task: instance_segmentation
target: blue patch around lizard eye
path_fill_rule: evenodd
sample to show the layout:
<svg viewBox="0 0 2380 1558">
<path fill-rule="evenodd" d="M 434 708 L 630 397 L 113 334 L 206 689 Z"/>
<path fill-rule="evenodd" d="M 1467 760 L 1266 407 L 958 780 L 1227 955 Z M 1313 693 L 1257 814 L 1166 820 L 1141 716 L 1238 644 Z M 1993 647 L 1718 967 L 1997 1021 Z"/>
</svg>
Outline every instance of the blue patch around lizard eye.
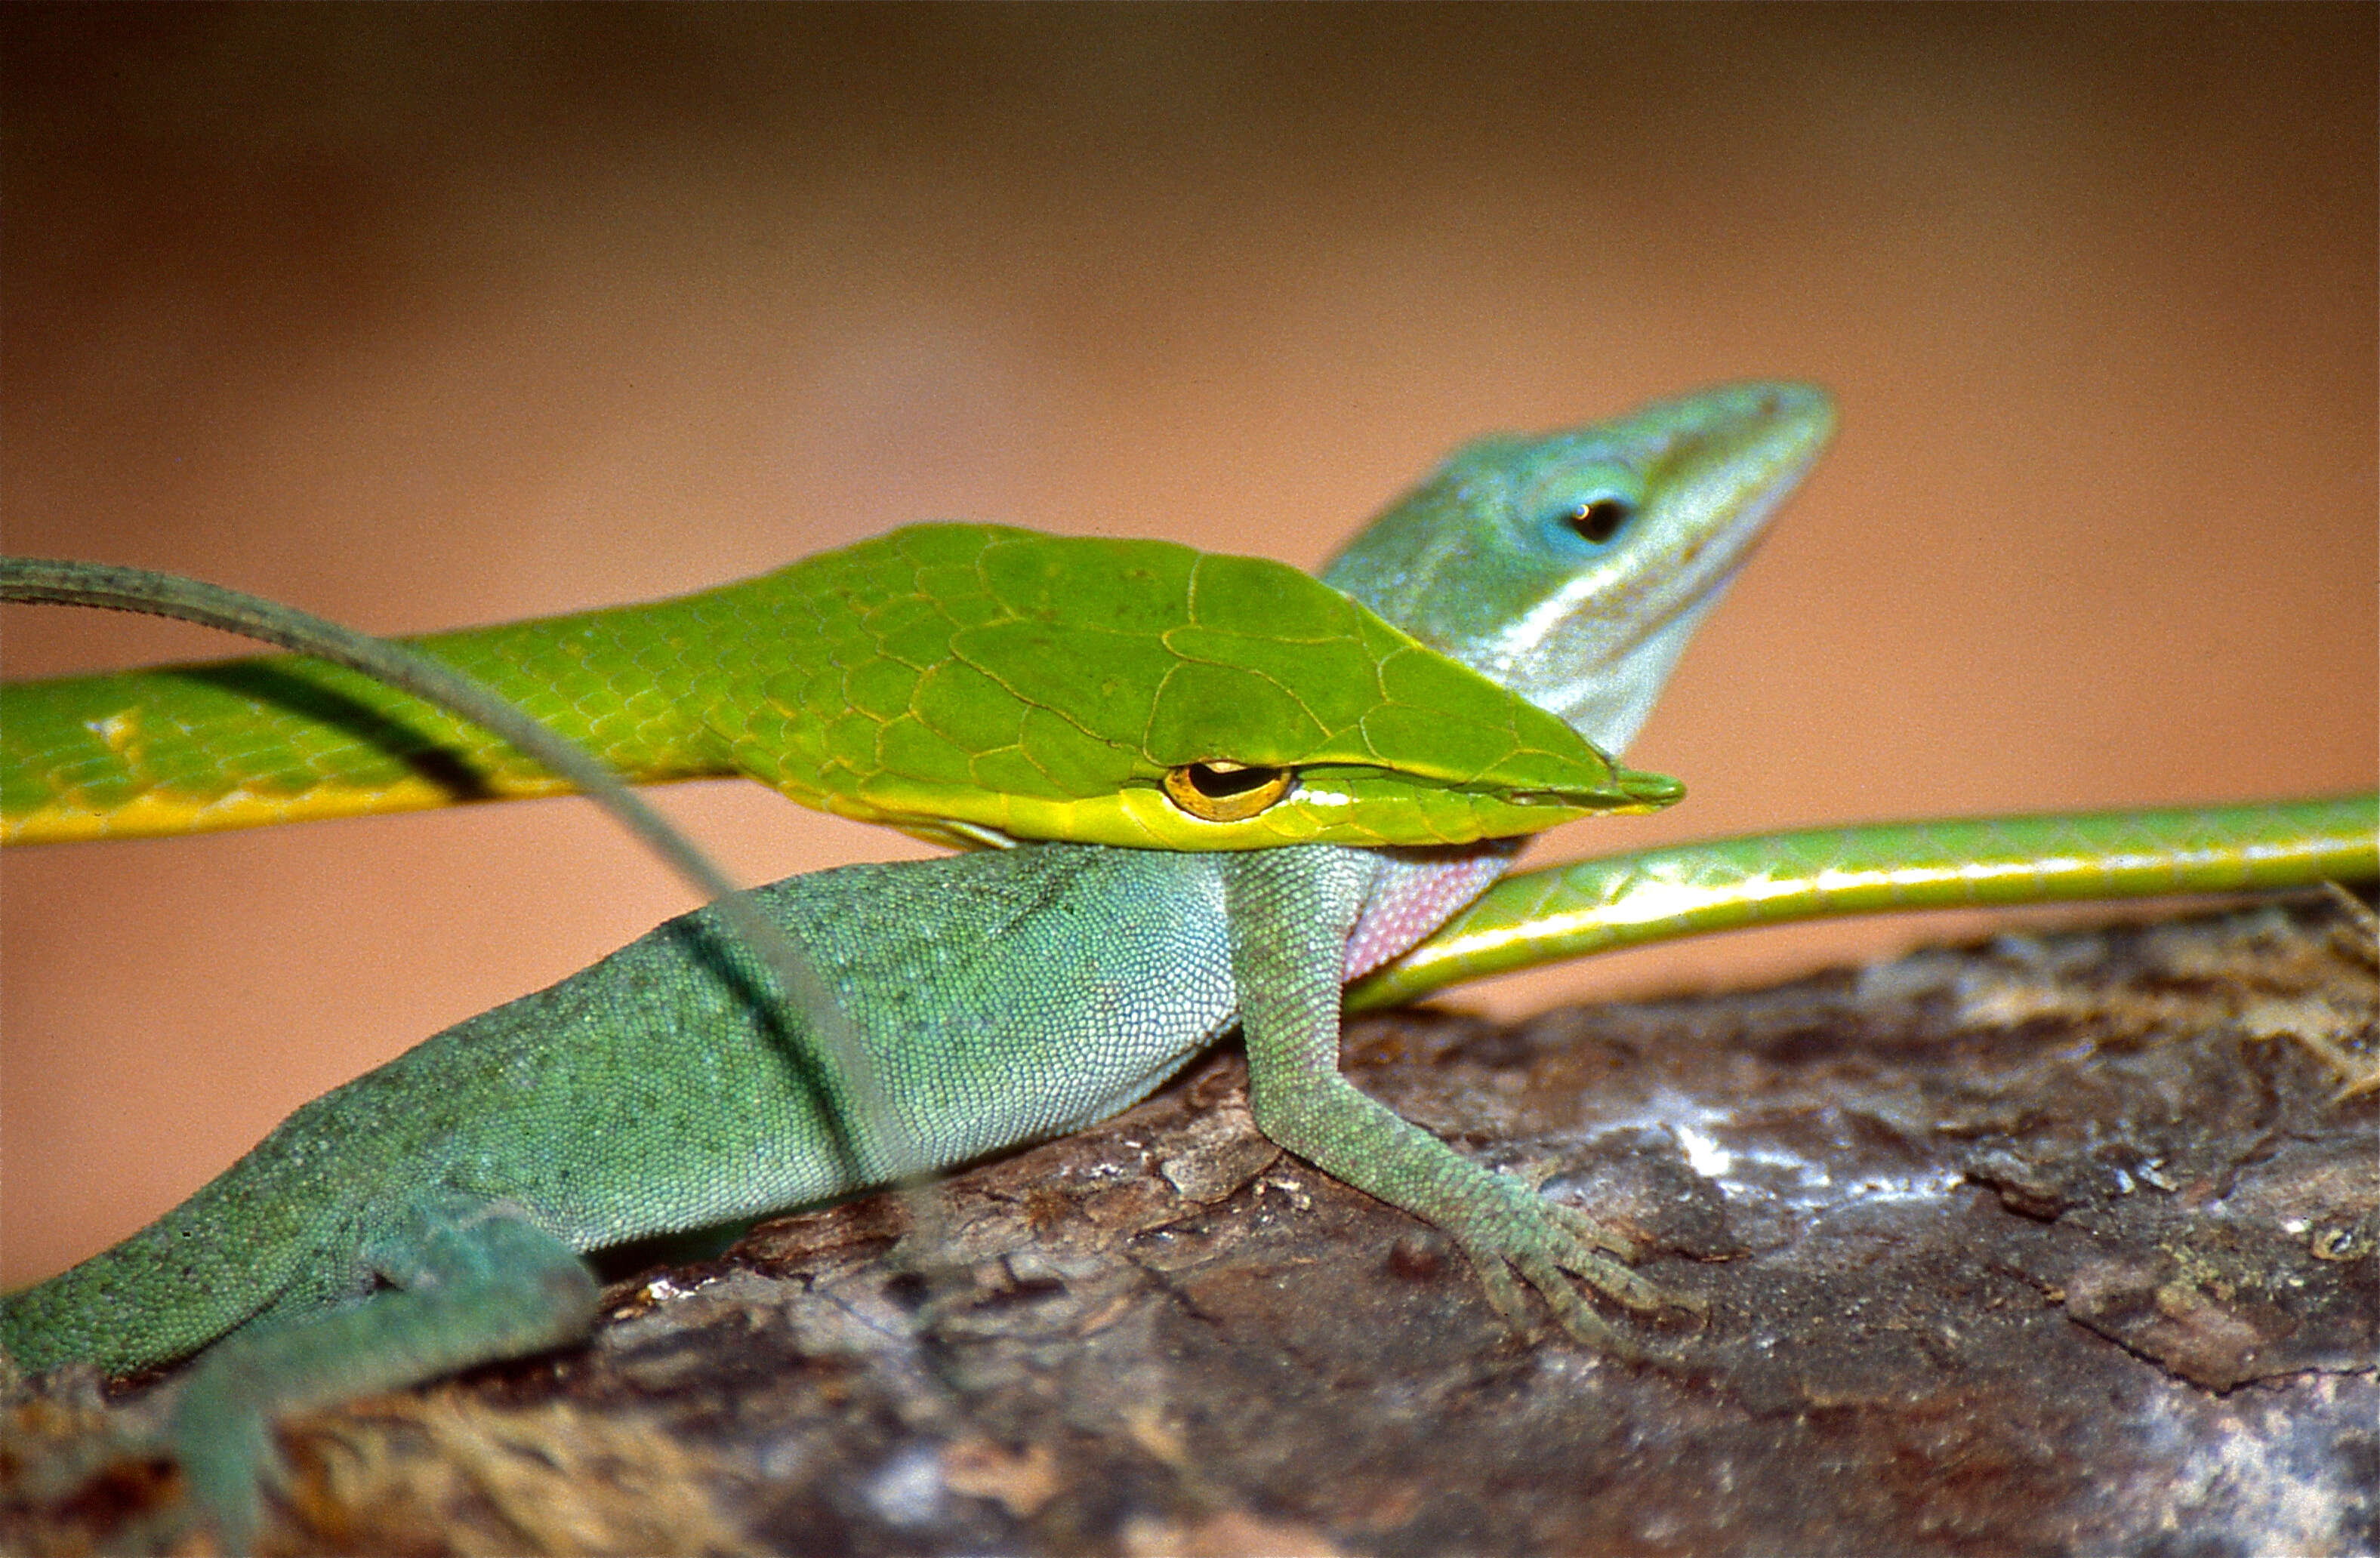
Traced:
<svg viewBox="0 0 2380 1558">
<path fill-rule="evenodd" d="M 1580 490 L 1543 508 L 1534 525 L 1546 544 L 1559 554 L 1573 556 L 1605 551 L 1623 538 L 1635 518 L 1638 505 L 1634 494 L 1614 488 L 1597 488 Z"/>
</svg>

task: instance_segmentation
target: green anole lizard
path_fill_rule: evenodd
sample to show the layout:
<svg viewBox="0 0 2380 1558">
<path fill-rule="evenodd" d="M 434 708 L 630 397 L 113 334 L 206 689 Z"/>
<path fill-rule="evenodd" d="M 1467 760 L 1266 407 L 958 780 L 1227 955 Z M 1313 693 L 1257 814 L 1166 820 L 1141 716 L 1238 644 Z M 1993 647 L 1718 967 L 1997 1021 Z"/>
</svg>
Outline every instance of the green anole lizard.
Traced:
<svg viewBox="0 0 2380 1558">
<path fill-rule="evenodd" d="M 696 919 L 674 923 L 571 981 L 459 1026 L 297 1114 L 252 1153 L 150 1230 L 0 1307 L 0 1341 L 26 1367 L 81 1359 L 119 1372 L 212 1346 L 180 1399 L 176 1441 L 200 1495 L 244 1528 L 273 1413 L 568 1339 L 587 1325 L 595 1289 L 577 1251 L 821 1199 L 882 1178 L 890 1165 L 854 1118 L 847 1085 L 750 995 L 755 966 Z M 1560 1272 L 1565 1264 L 1639 1306 L 1658 1298 L 1597 1245 L 1615 1243 L 1573 1209 L 1552 1208 L 1354 1093 L 1334 1069 L 1341 975 L 1406 946 L 1502 868 L 1502 851 L 1408 859 L 1330 845 L 1213 854 L 1043 847 L 796 878 L 758 895 L 820 966 L 869 1052 L 891 1110 L 934 1162 L 952 1162 L 1096 1118 L 1141 1096 L 1240 1012 L 1259 1063 L 1258 1118 L 1280 1141 L 1449 1227 L 1479 1264 L 1500 1308 L 1522 1309 L 1516 1269 L 1581 1333 L 1608 1333 Z M 1665 405 L 1600 429 L 1461 455 L 1415 502 L 1499 527 L 1483 547 L 1531 546 L 1550 556 L 1491 605 L 1486 589 L 1439 606 L 1500 636 L 1515 680 L 1543 690 L 1591 676 L 1610 684 L 1601 721 L 1632 734 L 1683 640 L 1672 628 L 1722 585 L 1831 429 L 1831 405 L 1815 391 L 1756 385 Z M 1530 639 L 1578 641 L 1574 656 L 1536 656 Z M 1584 572 L 1604 580 L 1584 601 L 1562 588 Z"/>
<path fill-rule="evenodd" d="M 788 920 L 857 937 L 823 951 L 839 977 L 932 1008 L 950 1000 L 1012 1018 L 1002 1033 L 957 1033 L 910 1053 L 892 1090 L 943 1126 L 966 1123 L 950 1098 L 981 1099 L 986 1057 L 1014 1050 L 1019 1030 L 1050 1030 L 1029 1069 L 1052 1083 L 1038 1095 L 1021 1081 L 989 1089 L 1004 1111 L 980 1141 L 958 1131 L 954 1154 L 1060 1129 L 1136 1094 L 1229 1019 L 1232 995 L 1242 996 L 1256 1065 L 1258 1118 L 1278 1140 L 1449 1228 L 1477 1262 L 1501 1308 L 1522 1306 L 1515 1269 L 1576 1329 L 1597 1334 L 1601 1324 L 1559 1274 L 1568 1265 L 1624 1301 L 1654 1303 L 1658 1295 L 1597 1250 L 1594 1226 L 1481 1171 L 1347 1089 L 1332 1069 L 1338 973 L 1402 942 L 1501 866 L 1496 851 L 1420 862 L 1328 847 L 1236 856 L 1168 856 L 1050 846 L 919 866 L 858 868 L 779 886 Z M 1448 511 L 1414 534 L 1466 513 L 1568 523 L 1576 540 L 1623 557 L 1630 525 L 1642 536 L 1677 495 L 1650 476 L 1685 477 L 1691 466 L 1661 463 L 1710 431 L 1713 413 L 1745 409 L 1715 395 L 1614 426 L 1596 492 L 1561 513 L 1532 514 L 1530 482 L 1499 478 L 1578 461 L 1592 441 L 1497 451 L 1463 461 L 1399 513 L 1414 514 L 1434 499 Z M 184 1409 L 184 1443 L 261 1444 L 262 1415 L 294 1401 L 351 1392 L 368 1347 L 330 1347 L 341 1368 L 324 1370 L 324 1327 L 234 1340 L 200 1370 Z M 1772 502 L 1823 438 L 1824 401 L 1803 402 L 1804 448 L 1767 470 L 1765 482 L 1735 495 L 1736 547 L 1701 546 L 1723 566 L 1662 598 L 1627 595 L 1627 570 L 1608 573 L 1602 587 L 1632 600 L 1638 627 L 1594 719 L 1616 747 L 1641 719 L 1685 631 L 1646 634 L 1706 604 Z M 564 993 L 645 976 L 677 1000 L 723 994 L 694 929 L 682 921 L 576 981 L 476 1021 L 414 1053 L 483 1045 L 569 1004 Z M 1539 656 L 1513 622 L 1533 618 L 1558 639 L 1559 612 L 1538 596 L 1488 628 L 1465 615 L 1415 629 L 1518 678 Z M 1402 559 L 1387 522 L 1342 562 L 1353 583 L 1369 558 L 1385 591 L 1412 590 L 1421 614 L 1451 603 L 1407 549 Z M 479 1310 L 451 1289 L 459 1309 L 427 1323 L 431 1338 L 459 1346 Z M 1121 1031 L 1147 1044 L 1097 1046 L 1084 1010 L 1122 1010 Z M 541 1243 L 500 1264 L 564 1276 L 568 1255 Z M 376 1366 L 430 1372 L 454 1364 L 382 1346 Z M 1120 928 L 1085 948 L 1084 918 L 1121 912 Z M 1510 531 L 1477 541 L 1468 568 L 1514 544 Z M 493 1237 L 458 1234 L 435 1219 L 429 1232 L 478 1250 Z M 386 1293 L 346 1316 L 405 1314 Z M 1116 1087 L 1118 1098 L 1085 1102 L 1085 1074 Z M 239 1485 L 252 1459 L 217 1467 L 217 1484 Z M 399 1088 L 406 1059 L 365 1081 Z M 1594 572 L 1575 551 L 1549 577 Z M 500 1216 L 474 1226 L 519 1235 L 522 1223 Z M 1559 670 L 1537 691 L 1550 699 L 1566 690 Z M 511 1200 L 544 1190 L 516 1179 Z M 683 1137 L 654 1144 L 683 1158 Z"/>
</svg>

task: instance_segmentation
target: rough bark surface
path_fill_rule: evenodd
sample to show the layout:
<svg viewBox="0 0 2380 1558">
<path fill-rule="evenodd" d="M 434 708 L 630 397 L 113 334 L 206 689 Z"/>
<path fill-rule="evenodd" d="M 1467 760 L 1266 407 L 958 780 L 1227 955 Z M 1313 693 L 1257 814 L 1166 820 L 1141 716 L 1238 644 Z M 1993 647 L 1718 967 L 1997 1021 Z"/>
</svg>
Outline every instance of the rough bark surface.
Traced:
<svg viewBox="0 0 2380 1558">
<path fill-rule="evenodd" d="M 1363 1087 L 1463 1148 L 1608 1214 L 1646 1242 L 1649 1276 L 1708 1302 L 1707 1326 L 1652 1333 L 1657 1360 L 1632 1364 L 1500 1328 L 1460 1255 L 1429 1230 L 1276 1153 L 1249 1124 L 1240 1062 L 1226 1053 L 1117 1121 L 953 1177 L 938 1193 L 939 1262 L 912 1271 L 893 1252 L 905 1208 L 882 1197 L 766 1225 L 720 1260 L 622 1282 L 594 1345 L 303 1419 L 285 1436 L 298 1476 L 271 1540 L 290 1552 L 973 1553 L 2356 1554 L 2380 1550 L 2380 1166 L 2374 1095 L 2340 1099 L 2341 1068 L 2372 1065 L 2376 992 L 2368 930 L 2320 897 L 2143 926 L 2002 940 L 1750 993 L 1554 1011 L 1510 1029 L 1426 1009 L 1351 1023 L 1345 1064 Z M 167 1462 L 108 1445 L 154 1421 L 154 1392 L 105 1405 L 93 1380 L 64 1378 L 10 1411 L 0 1543 L 12 1552 L 126 1552 L 164 1542 L 179 1488 Z"/>
</svg>

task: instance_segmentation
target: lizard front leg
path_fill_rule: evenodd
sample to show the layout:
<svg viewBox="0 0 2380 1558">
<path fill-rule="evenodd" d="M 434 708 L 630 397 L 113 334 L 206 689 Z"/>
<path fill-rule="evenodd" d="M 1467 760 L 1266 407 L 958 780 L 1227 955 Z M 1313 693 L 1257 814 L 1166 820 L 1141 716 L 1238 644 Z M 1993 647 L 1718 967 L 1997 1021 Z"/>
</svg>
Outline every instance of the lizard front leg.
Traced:
<svg viewBox="0 0 2380 1558">
<path fill-rule="evenodd" d="M 1621 1262 L 1635 1253 L 1627 1240 L 1578 1209 L 1548 1202 L 1518 1178 L 1483 1168 L 1356 1089 L 1339 1071 L 1339 969 L 1375 864 L 1363 851 L 1307 847 L 1232 856 L 1225 867 L 1232 957 L 1249 1066 L 1251 1105 L 1257 1127 L 1275 1142 L 1335 1178 L 1430 1223 L 1451 1238 L 1471 1260 L 1495 1309 L 1518 1328 L 1527 1327 L 1528 1307 L 1518 1277 L 1537 1290 L 1570 1335 L 1626 1357 L 1644 1351 L 1601 1318 L 1564 1273 L 1633 1310 L 1693 1306 L 1643 1279 Z"/>
</svg>

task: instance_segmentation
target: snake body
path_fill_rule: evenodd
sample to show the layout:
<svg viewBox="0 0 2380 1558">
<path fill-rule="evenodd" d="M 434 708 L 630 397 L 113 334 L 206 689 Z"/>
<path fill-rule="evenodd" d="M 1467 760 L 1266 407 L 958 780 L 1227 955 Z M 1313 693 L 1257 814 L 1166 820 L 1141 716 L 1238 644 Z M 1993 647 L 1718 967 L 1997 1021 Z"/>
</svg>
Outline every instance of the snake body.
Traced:
<svg viewBox="0 0 2380 1558">
<path fill-rule="evenodd" d="M 1439 844 L 1531 832 L 1589 811 L 1645 809 L 1676 798 L 1675 782 L 1619 768 L 1552 715 L 1427 649 L 1342 595 L 1284 564 L 1158 542 L 1054 537 L 992 525 L 912 525 L 758 577 L 674 599 L 422 636 L 406 642 L 470 675 L 641 783 L 744 774 L 810 805 L 962 846 L 1030 838 L 1172 848 L 1245 848 L 1293 842 Z M 499 740 L 363 675 L 307 657 L 284 656 L 0 685 L 0 839 L 20 843 L 189 832 L 555 793 L 569 787 Z"/>
</svg>

